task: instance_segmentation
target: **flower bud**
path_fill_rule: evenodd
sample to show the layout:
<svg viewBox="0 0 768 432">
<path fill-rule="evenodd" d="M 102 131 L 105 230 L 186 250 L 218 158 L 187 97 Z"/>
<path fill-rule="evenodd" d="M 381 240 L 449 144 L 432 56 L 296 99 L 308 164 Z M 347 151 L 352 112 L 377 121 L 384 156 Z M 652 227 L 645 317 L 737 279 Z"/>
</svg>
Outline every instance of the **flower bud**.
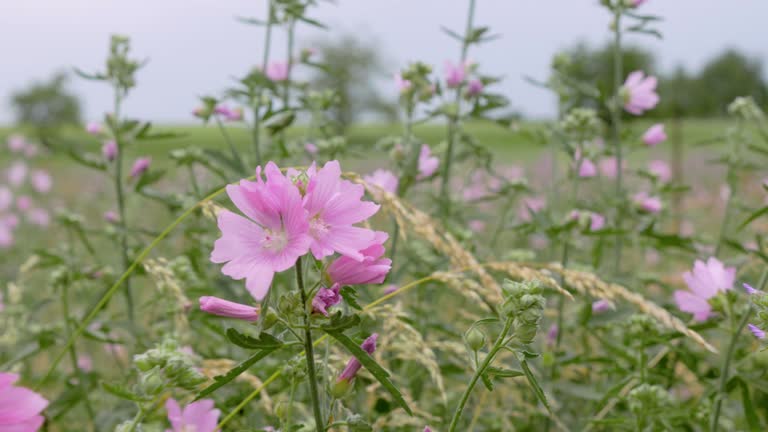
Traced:
<svg viewBox="0 0 768 432">
<path fill-rule="evenodd" d="M 465 333 L 465 340 L 467 344 L 473 351 L 477 351 L 481 349 L 485 345 L 486 341 L 486 337 L 484 333 L 475 327 L 473 327 Z"/>
<path fill-rule="evenodd" d="M 142 376 L 140 383 L 141 388 L 144 394 L 151 395 L 156 395 L 160 393 L 163 389 L 165 387 L 165 383 L 158 368 L 156 368 L 151 370 Z"/>
<path fill-rule="evenodd" d="M 330 393 L 334 398 L 339 399 L 343 398 L 349 391 L 352 386 L 351 381 L 346 379 L 337 380 L 331 387 Z"/>
</svg>

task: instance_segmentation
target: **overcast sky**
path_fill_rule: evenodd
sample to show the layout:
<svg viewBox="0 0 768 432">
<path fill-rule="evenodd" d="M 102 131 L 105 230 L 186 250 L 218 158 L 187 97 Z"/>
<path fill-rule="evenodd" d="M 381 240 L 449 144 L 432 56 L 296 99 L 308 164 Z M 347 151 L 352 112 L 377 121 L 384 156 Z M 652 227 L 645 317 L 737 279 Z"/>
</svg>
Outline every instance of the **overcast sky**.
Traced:
<svg viewBox="0 0 768 432">
<path fill-rule="evenodd" d="M 235 22 L 234 16 L 264 17 L 267 0 L 0 0 L 0 124 L 12 121 L 7 101 L 11 92 L 58 69 L 77 66 L 85 70 L 99 70 L 106 54 L 109 34 L 120 33 L 132 37 L 135 56 L 150 58 L 150 63 L 138 74 L 139 85 L 125 104 L 129 115 L 162 122 L 188 122 L 198 94 L 217 93 L 227 85 L 231 76 L 241 75 L 261 59 L 263 30 Z M 554 111 L 554 101 L 549 94 L 522 81 L 524 75 L 545 79 L 552 54 L 579 41 L 602 43 L 607 40 L 608 15 L 594 0 L 477 0 L 476 24 L 489 26 L 503 37 L 469 53 L 487 73 L 506 76 L 502 88 L 517 109 L 531 116 L 548 116 Z M 438 65 L 459 55 L 455 42 L 440 31 L 441 24 L 460 31 L 464 25 L 467 0 L 338 0 L 334 3 L 322 2 L 310 15 L 331 26 L 333 33 L 352 32 L 378 43 L 390 63 L 388 75 L 414 59 Z M 663 69 L 669 70 L 679 63 L 694 69 L 728 46 L 768 60 L 768 0 L 648 0 L 641 10 L 666 18 L 659 26 L 665 37 L 663 41 L 632 35 L 628 39 L 656 51 Z M 103 84 L 75 79 L 72 88 L 84 98 L 86 118 L 95 119 L 112 104 L 110 90 Z M 322 32 L 303 25 L 298 34 L 298 47 L 308 46 Z M 285 35 L 278 31 L 273 53 L 284 57 Z"/>
</svg>

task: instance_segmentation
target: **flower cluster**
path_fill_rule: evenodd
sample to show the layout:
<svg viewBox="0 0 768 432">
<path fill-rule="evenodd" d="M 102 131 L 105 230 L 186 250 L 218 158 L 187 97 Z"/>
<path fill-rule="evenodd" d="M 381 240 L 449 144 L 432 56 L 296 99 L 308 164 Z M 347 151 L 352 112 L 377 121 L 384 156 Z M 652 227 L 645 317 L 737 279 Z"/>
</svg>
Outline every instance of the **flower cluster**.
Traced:
<svg viewBox="0 0 768 432">
<path fill-rule="evenodd" d="M 18 135 L 11 135 L 7 141 L 8 148 L 14 156 L 21 157 L 12 162 L 0 180 L 0 249 L 9 248 L 14 244 L 14 233 L 23 221 L 39 227 L 46 227 L 50 222 L 50 215 L 43 205 L 43 197 L 50 192 L 53 186 L 53 181 L 51 176 L 46 170 L 30 168 L 30 159 L 39 154 L 37 145 L 28 141 L 25 137 Z"/>
<path fill-rule="evenodd" d="M 327 267 L 328 288 L 322 287 L 312 303 L 316 311 L 326 314 L 327 308 L 341 301 L 339 294 L 341 286 L 383 282 L 392 262 L 383 256 L 387 234 L 356 226 L 376 213 L 379 207 L 376 203 L 363 200 L 364 187 L 341 178 L 341 169 L 338 161 L 330 161 L 318 170 L 314 164 L 305 171 L 288 170 L 287 176 L 272 162 L 256 169 L 256 181 L 242 180 L 239 184 L 227 186 L 227 193 L 234 204 L 245 216 L 226 210 L 221 211 L 218 216 L 218 225 L 223 235 L 215 242 L 211 257 L 212 262 L 225 264 L 221 271 L 236 280 L 245 279 L 247 291 L 259 302 L 266 296 L 275 274 L 293 267 L 298 259 L 310 253 L 318 261 L 339 254 Z M 258 312 L 253 308 L 210 297 L 200 299 L 202 309 L 218 315 L 255 321 Z"/>
</svg>

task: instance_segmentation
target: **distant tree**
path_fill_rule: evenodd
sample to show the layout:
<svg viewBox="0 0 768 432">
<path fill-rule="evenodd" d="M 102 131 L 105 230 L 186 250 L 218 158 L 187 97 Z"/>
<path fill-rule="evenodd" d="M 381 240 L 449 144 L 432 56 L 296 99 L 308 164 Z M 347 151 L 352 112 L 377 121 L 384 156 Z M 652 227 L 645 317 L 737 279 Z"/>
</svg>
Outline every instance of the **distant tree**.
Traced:
<svg viewBox="0 0 768 432">
<path fill-rule="evenodd" d="M 691 76 L 684 68 L 679 67 L 670 75 L 660 77 L 658 90 L 661 96 L 659 105 L 648 114 L 655 117 L 664 118 L 678 118 L 693 115 L 698 104 L 700 84 L 695 77 Z"/>
<path fill-rule="evenodd" d="M 694 89 L 695 102 L 690 108 L 690 114 L 701 116 L 724 115 L 727 105 L 739 96 L 752 96 L 759 106 L 765 106 L 768 101 L 768 87 L 764 77 L 760 60 L 749 57 L 733 49 L 729 49 L 711 60 L 706 64 L 696 78 Z"/>
<path fill-rule="evenodd" d="M 365 114 L 374 114 L 393 122 L 397 117 L 397 108 L 394 97 L 388 98 L 382 95 L 377 87 L 375 78 L 385 76 L 382 72 L 387 67 L 377 46 L 365 42 L 354 35 L 348 34 L 338 38 L 319 40 L 313 45 L 319 54 L 326 70 L 319 70 L 311 79 L 311 85 L 318 89 L 332 89 L 338 94 L 339 103 L 333 114 L 341 131 Z"/>
<path fill-rule="evenodd" d="M 611 94 L 614 88 L 614 67 L 613 48 L 612 44 L 608 44 L 599 49 L 595 49 L 584 43 L 580 43 L 563 52 L 569 58 L 568 65 L 563 72 L 573 79 L 595 86 L 603 96 Z M 622 57 L 624 78 L 630 72 L 636 70 L 642 70 L 648 73 L 653 73 L 655 68 L 655 58 L 652 52 L 636 47 L 628 46 L 623 48 Z M 597 100 L 586 95 L 582 95 L 574 100 L 570 100 L 569 104 L 573 106 L 585 106 L 598 109 L 602 108 Z"/>
<path fill-rule="evenodd" d="M 67 89 L 68 78 L 66 74 L 59 72 L 46 81 L 32 83 L 28 87 L 18 91 L 12 95 L 11 100 L 15 113 L 17 123 L 28 125 L 40 130 L 51 130 L 63 125 L 81 123 L 81 105 L 79 99 Z"/>
</svg>

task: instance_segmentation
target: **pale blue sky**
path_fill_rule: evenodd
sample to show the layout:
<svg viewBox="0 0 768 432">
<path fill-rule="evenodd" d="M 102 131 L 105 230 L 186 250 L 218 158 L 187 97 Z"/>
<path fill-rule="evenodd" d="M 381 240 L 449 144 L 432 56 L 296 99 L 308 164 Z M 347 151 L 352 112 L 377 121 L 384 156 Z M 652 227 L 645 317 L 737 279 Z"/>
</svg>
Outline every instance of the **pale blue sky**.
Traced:
<svg viewBox="0 0 768 432">
<path fill-rule="evenodd" d="M 126 103 L 128 114 L 162 122 L 188 122 L 198 94 L 218 92 L 228 84 L 229 77 L 241 74 L 260 60 L 263 30 L 234 22 L 234 15 L 264 17 L 266 0 L 0 0 L 0 54 L 3 61 L 0 77 L 0 123 L 7 123 L 12 117 L 7 104 L 8 94 L 32 80 L 48 76 L 54 69 L 78 66 L 88 71 L 101 67 L 110 34 L 116 32 L 132 36 L 136 55 L 150 58 L 150 64 L 139 73 L 139 86 Z M 580 40 L 597 43 L 606 41 L 608 16 L 595 0 L 477 0 L 476 24 L 489 26 L 503 37 L 470 53 L 486 72 L 507 77 L 501 88 L 511 99 L 515 107 L 532 116 L 548 116 L 554 111 L 554 101 L 549 94 L 522 81 L 523 74 L 545 79 L 552 54 Z M 350 31 L 377 41 L 391 62 L 387 76 L 412 60 L 423 60 L 438 65 L 458 55 L 458 46 L 438 29 L 443 25 L 456 29 L 463 28 L 467 0 L 338 0 L 334 3 L 324 2 L 311 14 L 337 31 Z M 726 47 L 733 47 L 768 60 L 768 32 L 765 25 L 768 14 L 768 0 L 649 0 L 641 9 L 666 18 L 659 26 L 666 38 L 662 41 L 632 35 L 628 39 L 657 51 L 662 68 L 668 69 L 680 63 L 694 69 Z M 86 118 L 95 119 L 110 106 L 110 91 L 103 85 L 76 79 L 73 87 L 85 100 Z M 299 30 L 298 46 L 306 46 L 320 31 L 305 26 Z M 280 57 L 284 55 L 285 36 L 278 32 L 274 53 Z"/>
</svg>

